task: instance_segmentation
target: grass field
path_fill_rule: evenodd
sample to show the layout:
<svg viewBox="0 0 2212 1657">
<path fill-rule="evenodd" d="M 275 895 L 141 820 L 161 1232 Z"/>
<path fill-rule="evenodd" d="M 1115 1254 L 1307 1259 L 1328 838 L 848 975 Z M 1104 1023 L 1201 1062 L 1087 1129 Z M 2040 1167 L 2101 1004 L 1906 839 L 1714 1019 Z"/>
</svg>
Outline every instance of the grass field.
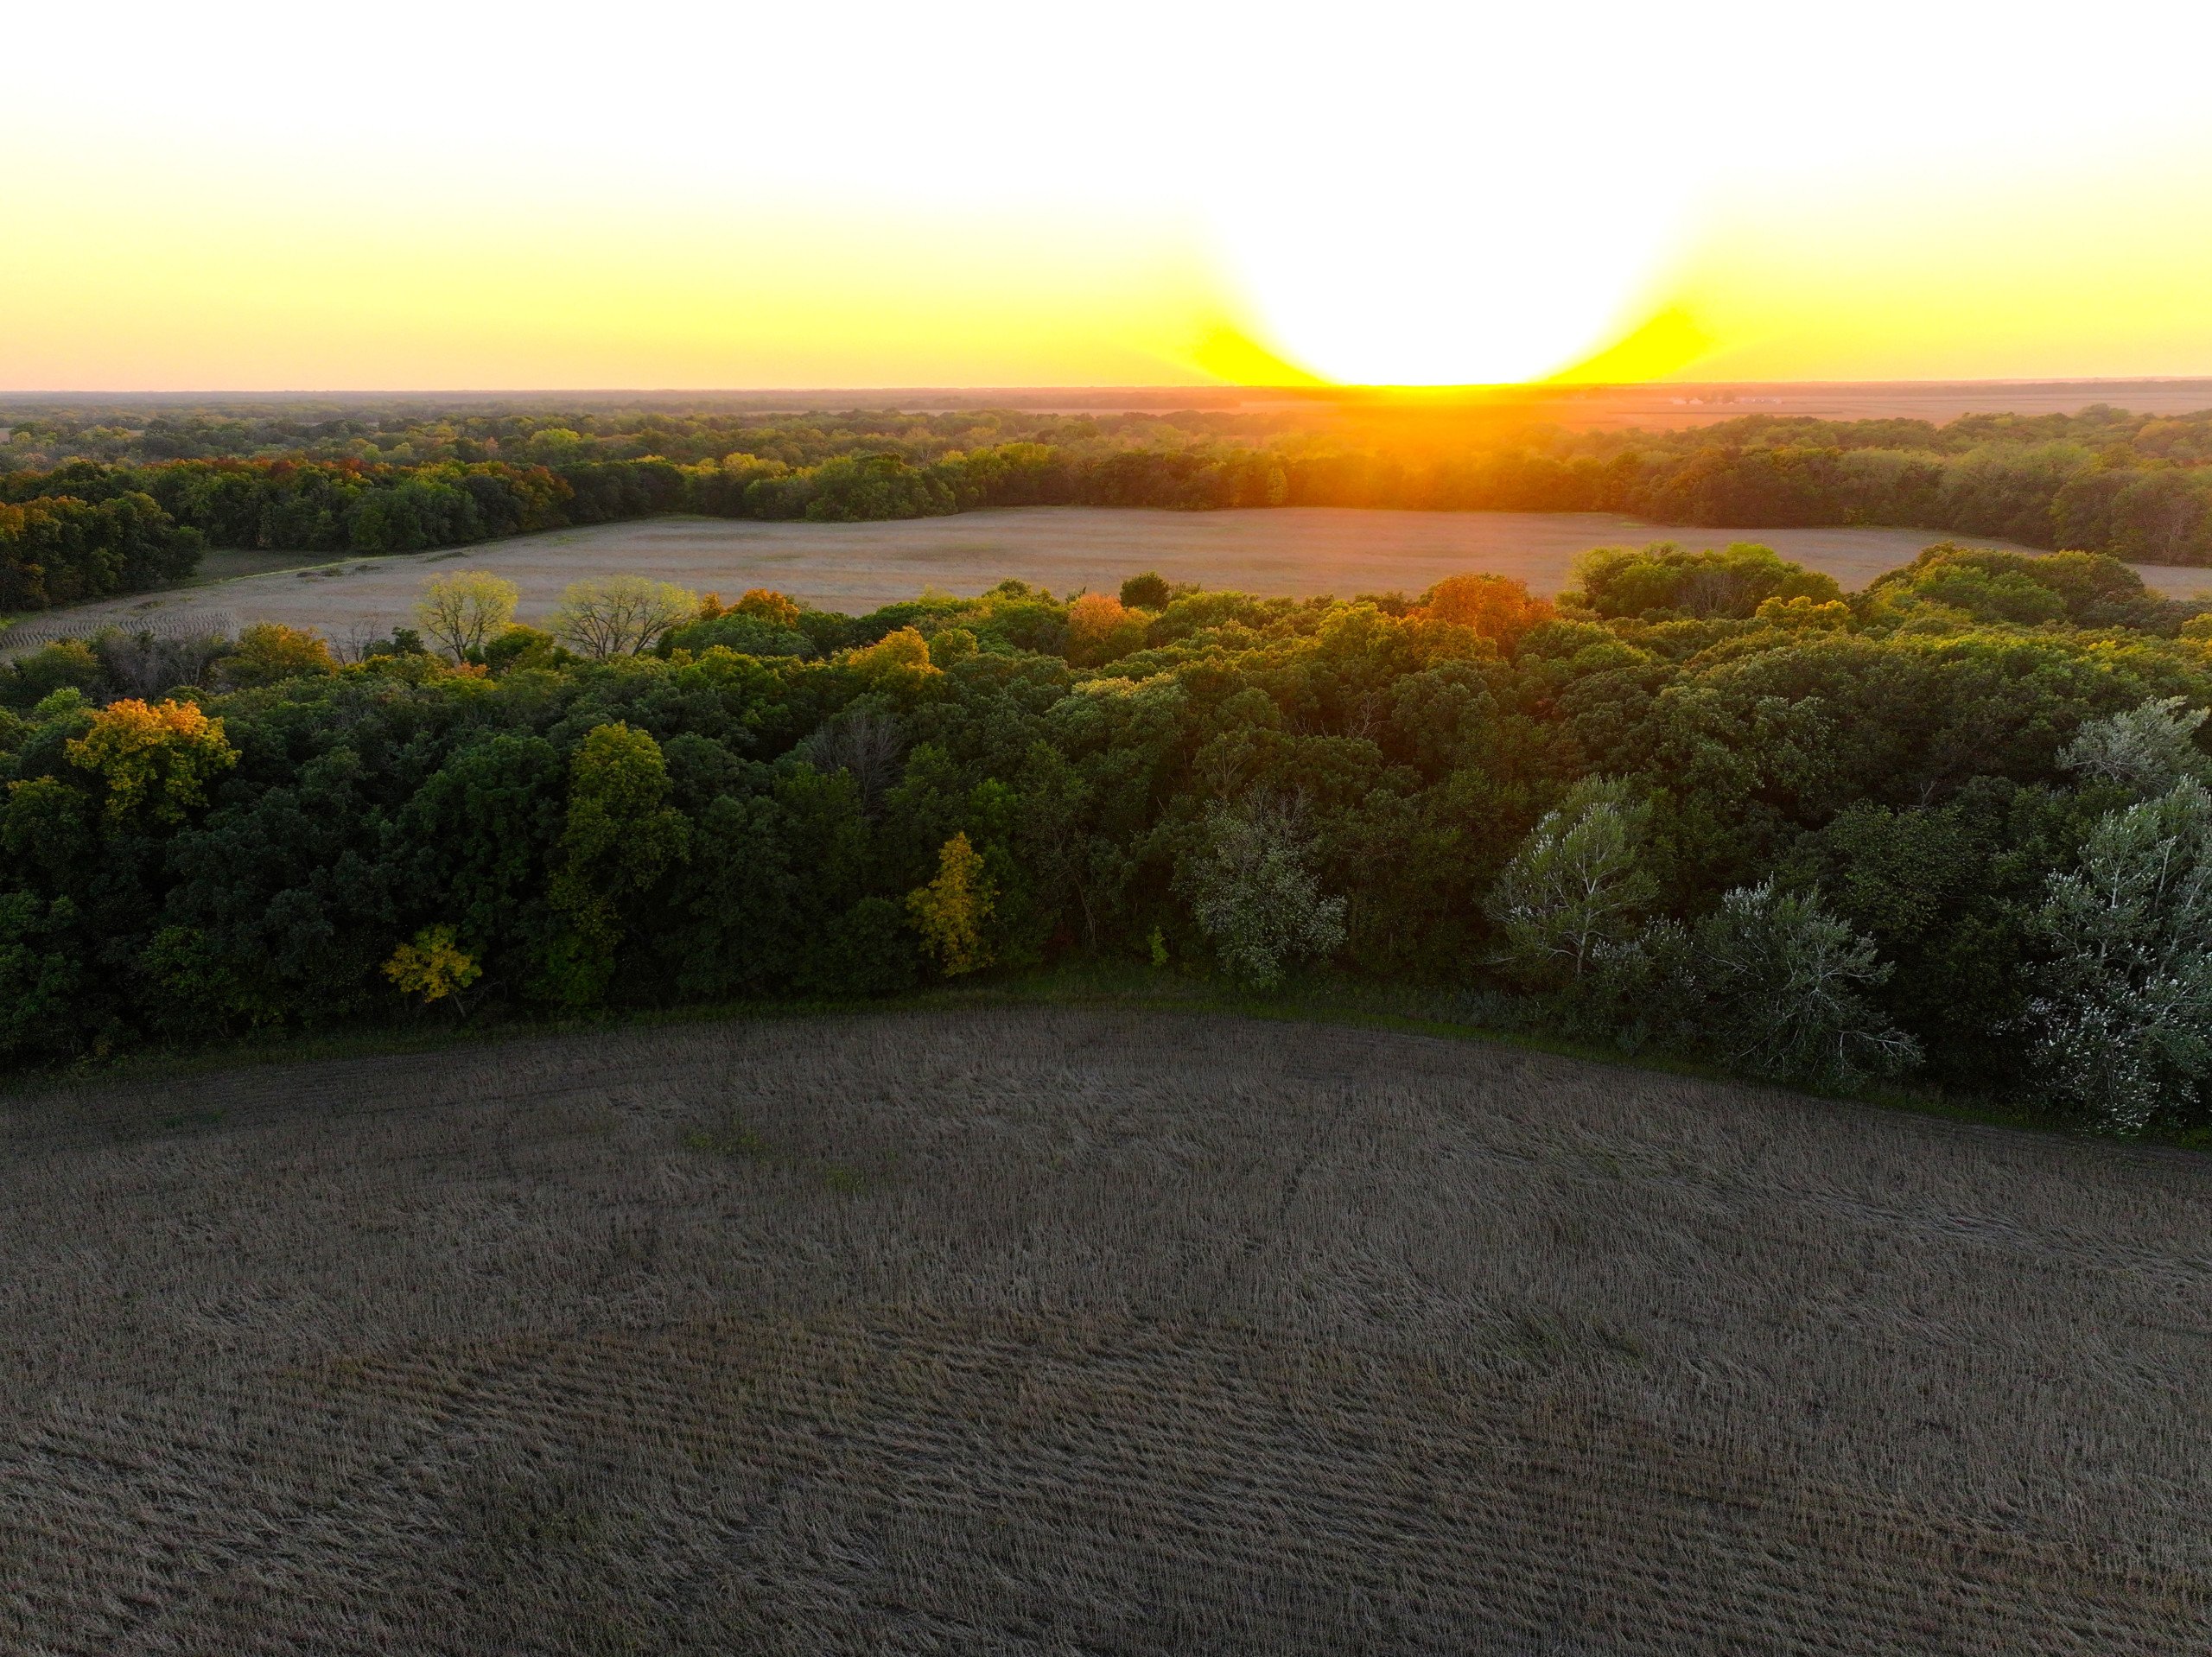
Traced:
<svg viewBox="0 0 2212 1657">
<path fill-rule="evenodd" d="M 1 1104 L 0 1649 L 40 1653 L 1209 1652 L 2202 1653 L 2212 1641 L 2212 1164 L 2199 1157 L 1972 1127 L 1475 1044 L 1215 1017 L 1035 1009 L 683 1025 L 18 1095 Z"/>
<path fill-rule="evenodd" d="M 1759 540 L 1855 587 L 1943 537 L 1929 531 L 1868 529 L 1695 530 L 1607 515 L 1398 511 L 1313 508 L 1197 512 L 1039 507 L 915 520 L 844 524 L 668 518 L 558 531 L 442 552 L 316 563 L 273 554 L 210 554 L 208 572 L 226 577 L 161 594 L 113 600 L 27 619 L 22 638 L 110 620 L 125 625 L 205 616 L 226 627 L 264 619 L 319 628 L 335 640 L 405 623 L 425 577 L 451 568 L 486 568 L 515 580 L 522 589 L 521 619 L 541 619 L 569 581 L 613 573 L 639 573 L 732 598 L 749 587 L 770 586 L 823 607 L 857 613 L 934 587 L 969 594 L 1014 575 L 1063 593 L 1114 588 L 1127 576 L 1149 568 L 1215 587 L 1299 595 L 1424 589 L 1446 575 L 1497 570 L 1550 594 L 1566 583 L 1573 558 L 1593 545 L 1676 539 L 1694 546 Z M 2154 587 L 2182 595 L 2212 586 L 2212 570 L 2142 567 Z"/>
</svg>

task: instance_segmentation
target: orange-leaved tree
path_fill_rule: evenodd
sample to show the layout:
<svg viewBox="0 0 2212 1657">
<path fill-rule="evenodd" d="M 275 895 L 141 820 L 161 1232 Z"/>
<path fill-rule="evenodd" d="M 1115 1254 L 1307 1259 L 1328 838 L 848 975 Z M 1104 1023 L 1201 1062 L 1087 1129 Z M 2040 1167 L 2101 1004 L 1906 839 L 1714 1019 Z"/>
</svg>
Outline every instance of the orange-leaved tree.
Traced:
<svg viewBox="0 0 2212 1657">
<path fill-rule="evenodd" d="M 1427 595 L 1422 614 L 1427 619 L 1463 625 L 1497 643 L 1502 651 L 1510 651 L 1528 631 L 1557 614 L 1550 601 L 1531 595 L 1523 582 L 1500 575 L 1478 574 L 1454 575 L 1437 583 Z"/>
<path fill-rule="evenodd" d="M 181 822 L 188 809 L 206 803 L 206 784 L 215 774 L 236 764 L 239 756 L 226 739 L 222 720 L 208 718 L 194 702 L 165 700 L 153 706 L 140 699 L 124 699 L 93 714 L 91 729 L 66 745 L 71 764 L 99 775 L 106 787 L 105 813 L 111 822 L 121 824 L 143 811 L 158 822 Z"/>
<path fill-rule="evenodd" d="M 800 606 L 786 595 L 771 589 L 754 588 L 747 590 L 730 609 L 734 613 L 752 616 L 776 625 L 795 627 L 800 618 Z"/>
<path fill-rule="evenodd" d="M 1109 594 L 1092 593 L 1077 597 L 1069 608 L 1067 658 L 1071 664 L 1081 666 L 1098 665 L 1142 647 L 1150 617 L 1128 608 L 1121 600 Z"/>
<path fill-rule="evenodd" d="M 944 843 L 940 850 L 938 873 L 928 885 L 912 891 L 906 900 L 911 923 L 920 935 L 925 949 L 935 958 L 948 978 L 989 966 L 992 959 L 982 929 L 995 910 L 997 889 L 985 871 L 983 860 L 963 831 Z"/>
</svg>

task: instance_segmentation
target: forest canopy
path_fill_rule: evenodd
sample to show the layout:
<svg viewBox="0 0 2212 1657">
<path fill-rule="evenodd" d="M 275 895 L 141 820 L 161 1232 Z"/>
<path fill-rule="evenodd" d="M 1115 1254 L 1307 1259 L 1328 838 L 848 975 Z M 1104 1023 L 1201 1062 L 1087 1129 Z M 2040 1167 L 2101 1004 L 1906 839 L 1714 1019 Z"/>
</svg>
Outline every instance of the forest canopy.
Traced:
<svg viewBox="0 0 2212 1657">
<path fill-rule="evenodd" d="M 1001 409 L 777 413 L 636 407 L 467 409 L 397 403 L 366 406 L 29 407 L 0 412 L 0 607 L 23 610 L 154 586 L 190 570 L 200 545 L 343 555 L 415 551 L 540 530 L 683 512 L 741 518 L 852 521 L 933 516 L 992 507 L 1076 505 L 1194 510 L 1313 505 L 1399 509 L 1619 512 L 1696 527 L 1893 525 L 2162 563 L 2212 564 L 2212 413 L 2149 417 L 2098 405 L 2073 416 L 1970 415 L 1946 422 L 1754 416 L 1688 430 L 1577 431 L 1492 413 L 1363 409 L 1095 414 Z"/>
<path fill-rule="evenodd" d="M 30 1063 L 262 1031 L 801 996 L 861 997 L 1077 960 L 1209 974 L 1260 990 L 1290 981 L 1404 987 L 1460 999 L 1474 1019 L 1843 1088 L 1896 1076 L 1967 1094 L 2005 1093 L 2117 1132 L 2212 1128 L 2211 613 L 2149 594 L 2127 566 L 2094 553 L 2036 556 L 1942 544 L 1856 595 L 1755 545 L 1700 552 L 1662 543 L 1593 551 L 1556 604 L 1495 576 L 1457 576 L 1426 594 L 1297 600 L 1208 591 L 1154 575 L 1069 600 L 1011 580 L 975 598 L 930 594 L 853 618 L 754 591 L 734 601 L 594 583 L 556 612 L 558 632 L 507 624 L 505 593 L 426 587 L 432 639 L 404 629 L 350 661 L 282 626 L 202 641 L 112 632 L 35 651 L 0 672 L 0 1054 Z M 614 604 L 648 620 L 617 637 L 595 625 Z"/>
</svg>

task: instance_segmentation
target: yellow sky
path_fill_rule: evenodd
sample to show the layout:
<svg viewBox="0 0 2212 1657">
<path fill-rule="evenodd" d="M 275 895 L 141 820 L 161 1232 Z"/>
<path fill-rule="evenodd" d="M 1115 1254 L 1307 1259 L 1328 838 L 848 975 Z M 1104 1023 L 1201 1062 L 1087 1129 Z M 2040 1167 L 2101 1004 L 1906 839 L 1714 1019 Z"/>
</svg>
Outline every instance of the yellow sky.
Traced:
<svg viewBox="0 0 2212 1657">
<path fill-rule="evenodd" d="M 1262 8 L 1133 1 L 1116 8 L 672 5 L 645 13 L 396 0 L 366 12 L 212 0 L 198 8 L 128 4 L 103 12 L 97 51 L 60 7 L 10 22 L 14 73 L 0 105 L 0 388 L 88 390 L 1141 384 L 1293 378 L 1434 384 L 1541 378 L 1940 378 L 2212 373 L 2212 105 L 2197 86 L 2212 16 L 2122 2 L 2098 12 L 1866 0 L 1841 14 L 1710 0 L 1678 6 Z"/>
</svg>

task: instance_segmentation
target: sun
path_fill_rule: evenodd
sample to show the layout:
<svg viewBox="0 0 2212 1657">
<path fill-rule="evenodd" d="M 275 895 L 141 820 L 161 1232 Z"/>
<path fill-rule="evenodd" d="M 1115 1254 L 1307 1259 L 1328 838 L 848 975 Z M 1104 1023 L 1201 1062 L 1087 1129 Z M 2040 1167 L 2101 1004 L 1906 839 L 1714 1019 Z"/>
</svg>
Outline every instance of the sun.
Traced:
<svg viewBox="0 0 2212 1657">
<path fill-rule="evenodd" d="M 1325 223 L 1284 211 L 1224 213 L 1217 225 L 1226 266 L 1269 343 L 1283 356 L 1336 383 L 1408 385 L 1503 384 L 1548 378 L 1589 359 L 1633 331 L 1646 317 L 1678 223 L 1670 203 L 1617 189 L 1471 188 L 1462 200 L 1439 199 L 1427 177 L 1378 185 Z"/>
</svg>

